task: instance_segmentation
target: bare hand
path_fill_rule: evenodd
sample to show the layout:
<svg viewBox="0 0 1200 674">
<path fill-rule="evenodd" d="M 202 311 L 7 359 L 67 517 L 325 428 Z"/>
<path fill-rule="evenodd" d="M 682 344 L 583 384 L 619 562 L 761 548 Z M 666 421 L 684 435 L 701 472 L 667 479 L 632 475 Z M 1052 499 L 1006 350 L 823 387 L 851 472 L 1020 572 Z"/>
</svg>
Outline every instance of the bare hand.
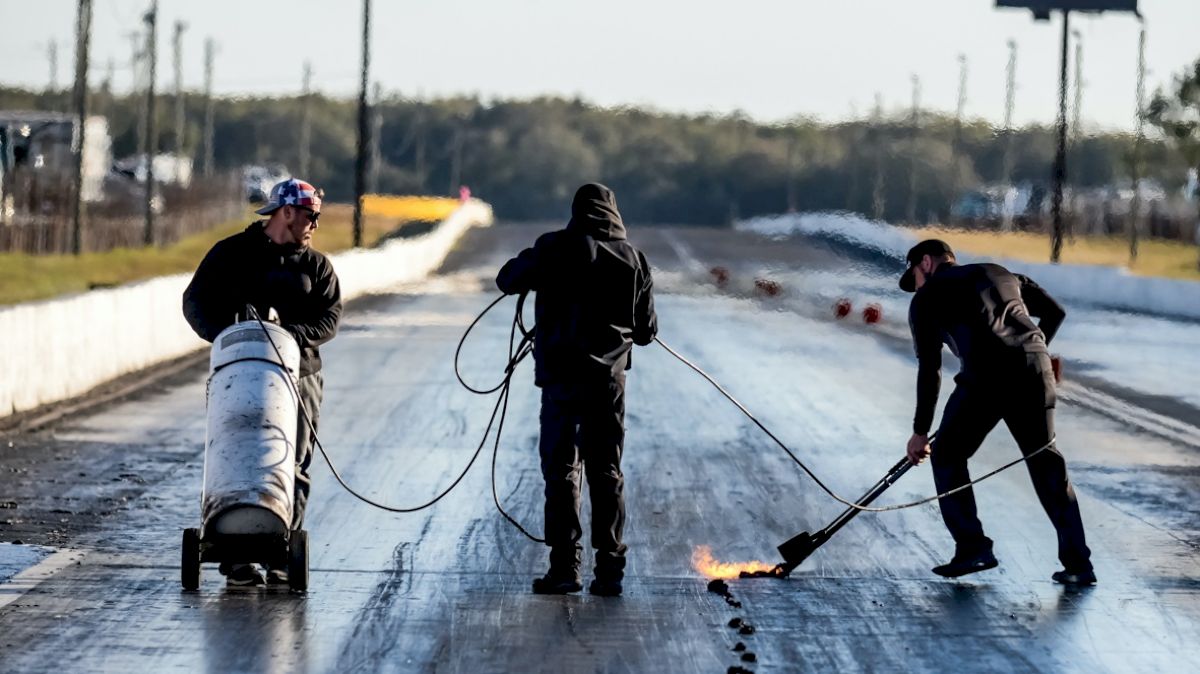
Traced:
<svg viewBox="0 0 1200 674">
<path fill-rule="evenodd" d="M 913 434 L 910 438 L 907 445 L 907 457 L 912 465 L 920 465 L 931 453 L 931 448 L 929 444 L 928 436 L 923 434 Z"/>
</svg>

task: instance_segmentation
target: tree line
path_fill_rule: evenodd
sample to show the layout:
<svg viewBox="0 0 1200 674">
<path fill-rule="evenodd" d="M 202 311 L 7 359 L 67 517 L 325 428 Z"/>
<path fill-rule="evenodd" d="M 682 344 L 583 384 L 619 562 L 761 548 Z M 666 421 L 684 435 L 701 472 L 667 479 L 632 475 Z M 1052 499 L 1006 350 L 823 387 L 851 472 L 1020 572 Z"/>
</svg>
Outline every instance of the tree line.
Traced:
<svg viewBox="0 0 1200 674">
<path fill-rule="evenodd" d="M 744 115 L 694 115 L 598 107 L 577 99 L 485 100 L 469 97 L 417 101 L 393 95 L 380 97 L 374 105 L 381 119 L 374 190 L 386 193 L 456 194 L 461 183 L 493 205 L 499 217 L 507 219 L 556 219 L 565 217 L 573 191 L 582 181 L 599 180 L 614 188 L 625 216 L 635 221 L 688 224 L 723 224 L 734 218 L 796 210 L 848 210 L 899 222 L 944 219 L 957 194 L 1005 179 L 1048 185 L 1055 144 L 1054 126 L 1029 126 L 1005 132 L 980 119 L 962 121 L 936 112 L 877 114 L 832 124 L 805 118 L 774 124 L 759 123 Z M 218 170 L 235 170 L 244 165 L 277 163 L 299 173 L 301 127 L 307 103 L 311 136 L 307 179 L 325 188 L 330 200 L 352 201 L 356 132 L 356 101 L 314 94 L 306 101 L 302 96 L 221 98 L 215 102 L 214 153 Z M 1106 132 L 1082 136 L 1070 146 L 1068 184 L 1084 188 L 1129 183 L 1134 155 L 1133 134 Z M 91 109 L 108 117 L 115 158 L 136 153 L 143 98 L 93 91 Z M 1183 184 L 1193 154 L 1174 136 L 1156 133 L 1142 145 L 1143 175 L 1173 190 Z M 0 109 L 68 110 L 68 95 L 0 87 Z M 185 153 L 200 156 L 204 102 L 197 94 L 186 96 Z M 158 106 L 159 150 L 176 148 L 169 93 Z M 1160 118 L 1172 107 L 1171 97 L 1156 98 Z"/>
</svg>

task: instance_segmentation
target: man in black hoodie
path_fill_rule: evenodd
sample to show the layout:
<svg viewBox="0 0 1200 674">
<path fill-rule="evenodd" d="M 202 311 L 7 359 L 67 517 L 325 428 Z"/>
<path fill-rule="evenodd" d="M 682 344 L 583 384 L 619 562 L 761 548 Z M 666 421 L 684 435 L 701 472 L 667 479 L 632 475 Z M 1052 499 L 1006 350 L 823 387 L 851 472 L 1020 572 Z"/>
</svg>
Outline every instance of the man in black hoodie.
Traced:
<svg viewBox="0 0 1200 674">
<path fill-rule="evenodd" d="M 643 254 L 626 241 L 626 232 L 612 190 L 593 182 L 579 187 L 572 204 L 572 216 L 565 229 L 548 233 L 503 266 L 495 282 L 505 294 L 536 292 L 536 330 L 534 338 L 535 382 L 542 390 L 540 452 L 545 488 L 545 538 L 550 550 L 550 570 L 532 583 L 535 594 L 561 594 L 582 590 L 579 568 L 581 563 L 580 470 L 586 471 L 592 506 L 592 545 L 596 552 L 595 576 L 588 591 L 601 596 L 620 596 L 625 566 L 623 476 L 620 466 L 624 440 L 625 371 L 631 368 L 632 344 L 648 345 L 657 334 L 650 268 Z"/>
<path fill-rule="evenodd" d="M 218 242 L 202 260 L 183 296 L 183 313 L 197 335 L 210 342 L 238 319 L 248 320 L 246 307 L 251 304 L 265 321 L 270 309 L 277 311 L 281 325 L 293 335 L 301 351 L 298 387 L 303 408 L 315 429 L 324 390 L 319 347 L 335 336 L 342 309 L 339 281 L 328 258 L 310 247 L 320 214 L 321 200 L 319 191 L 305 181 L 290 179 L 274 185 L 267 204 L 256 212 L 270 219 L 252 223 L 244 231 Z M 310 487 L 309 469 L 313 456 L 313 437 L 308 423 L 301 414 L 296 435 L 296 467 L 292 530 L 301 529 Z M 287 583 L 286 570 L 270 569 L 265 578 L 250 565 L 221 566 L 230 584 L 242 585 Z"/>
<path fill-rule="evenodd" d="M 909 266 L 898 284 L 903 290 L 915 293 L 910 306 L 909 320 L 919 364 L 916 411 L 907 453 L 914 465 L 931 456 L 936 489 L 941 494 L 969 483 L 968 461 L 997 423 L 1003 419 L 1023 454 L 1030 456 L 1027 465 L 1037 496 L 1057 532 L 1059 557 L 1065 568 L 1051 575 L 1054 581 L 1069 585 L 1090 585 L 1096 583 L 1079 508 L 1063 456 L 1054 445 L 1055 375 L 1047 347 L 1065 318 L 1064 309 L 1032 280 L 994 264 L 958 265 L 952 249 L 944 241 L 929 239 L 914 246 L 907 255 Z M 996 567 L 998 563 L 977 514 L 973 492 L 970 488 L 939 500 L 944 521 L 957 546 L 951 562 L 932 569 L 938 575 L 952 578 Z M 955 389 L 946 405 L 932 449 L 928 438 L 938 398 L 943 342 L 962 362 Z"/>
</svg>

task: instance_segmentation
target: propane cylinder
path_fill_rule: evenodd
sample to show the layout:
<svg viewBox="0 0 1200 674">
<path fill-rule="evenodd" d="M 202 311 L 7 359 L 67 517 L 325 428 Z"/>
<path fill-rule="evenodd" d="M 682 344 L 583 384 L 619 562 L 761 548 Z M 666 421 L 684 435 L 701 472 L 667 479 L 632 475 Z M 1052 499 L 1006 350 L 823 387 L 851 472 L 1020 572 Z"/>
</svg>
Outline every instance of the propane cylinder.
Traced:
<svg viewBox="0 0 1200 674">
<path fill-rule="evenodd" d="M 207 427 L 202 504 L 204 534 L 284 534 L 291 525 L 295 471 L 295 447 L 299 404 L 294 383 L 299 371 L 300 349 L 291 335 L 275 323 L 252 321 L 237 322 L 222 332 L 212 343 L 207 399 Z"/>
</svg>

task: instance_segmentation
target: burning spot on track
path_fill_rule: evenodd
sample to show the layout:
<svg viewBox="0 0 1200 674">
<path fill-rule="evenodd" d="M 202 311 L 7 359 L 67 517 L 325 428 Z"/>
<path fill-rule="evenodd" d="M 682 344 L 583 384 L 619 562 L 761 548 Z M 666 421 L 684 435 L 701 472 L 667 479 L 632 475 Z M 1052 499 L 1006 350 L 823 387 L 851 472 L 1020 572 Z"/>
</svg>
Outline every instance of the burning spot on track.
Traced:
<svg viewBox="0 0 1200 674">
<path fill-rule="evenodd" d="M 692 564 L 694 569 L 701 574 L 711 579 L 728 579 L 739 578 L 743 572 L 753 574 L 758 572 L 773 573 L 776 565 L 756 560 L 745 562 L 720 562 L 713 557 L 711 546 L 699 546 L 694 549 L 692 556 Z"/>
</svg>

